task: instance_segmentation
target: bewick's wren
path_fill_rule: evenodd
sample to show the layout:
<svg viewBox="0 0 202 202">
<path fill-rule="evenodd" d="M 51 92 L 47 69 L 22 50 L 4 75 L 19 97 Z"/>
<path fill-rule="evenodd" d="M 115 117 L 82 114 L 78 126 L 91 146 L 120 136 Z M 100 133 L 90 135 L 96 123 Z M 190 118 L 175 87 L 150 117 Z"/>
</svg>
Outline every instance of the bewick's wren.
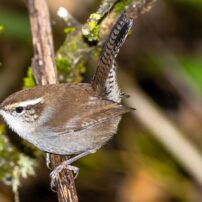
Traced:
<svg viewBox="0 0 202 202">
<path fill-rule="evenodd" d="M 121 47 L 125 40 L 132 25 L 133 21 L 129 14 L 125 11 L 118 20 L 113 28 L 101 54 L 97 69 L 91 84 L 84 83 L 76 84 L 57 84 L 42 86 L 38 86 L 34 88 L 20 91 L 13 94 L 3 101 L 0 107 L 0 113 L 11 128 L 20 136 L 36 146 L 40 149 L 47 152 L 64 155 L 79 154 L 66 162 L 67 165 L 81 157 L 97 150 L 115 134 L 122 114 L 130 111 L 132 109 L 120 104 L 122 96 L 116 81 L 116 70 L 115 59 Z"/>
</svg>

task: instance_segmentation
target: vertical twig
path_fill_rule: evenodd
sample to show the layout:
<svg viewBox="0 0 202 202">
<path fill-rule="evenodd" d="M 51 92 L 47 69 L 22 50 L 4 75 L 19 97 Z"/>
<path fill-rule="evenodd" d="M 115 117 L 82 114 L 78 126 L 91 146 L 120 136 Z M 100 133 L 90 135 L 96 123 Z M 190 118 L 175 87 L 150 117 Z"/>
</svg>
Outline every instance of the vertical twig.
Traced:
<svg viewBox="0 0 202 202">
<path fill-rule="evenodd" d="M 52 36 L 48 8 L 45 0 L 27 0 L 28 9 L 29 11 L 29 15 L 33 40 L 34 56 L 32 62 L 32 67 L 37 84 L 43 84 L 41 85 L 49 84 L 57 82 L 57 76 L 56 72 L 54 52 Z M 77 194 L 73 177 L 71 171 L 67 170 L 63 170 L 56 179 L 55 184 L 59 202 L 77 202 L 78 200 Z M 51 168 L 53 169 L 67 159 L 67 157 L 51 154 L 50 157 L 51 164 Z"/>
<path fill-rule="evenodd" d="M 32 60 L 32 66 L 35 78 L 38 84 L 47 85 L 45 84 L 55 83 L 57 82 L 57 78 L 54 57 L 54 52 L 52 36 L 50 23 L 49 20 L 49 12 L 45 0 L 40 1 L 38 0 L 28 0 L 27 2 L 31 27 L 32 35 L 33 46 L 34 52 L 34 56 Z"/>
</svg>

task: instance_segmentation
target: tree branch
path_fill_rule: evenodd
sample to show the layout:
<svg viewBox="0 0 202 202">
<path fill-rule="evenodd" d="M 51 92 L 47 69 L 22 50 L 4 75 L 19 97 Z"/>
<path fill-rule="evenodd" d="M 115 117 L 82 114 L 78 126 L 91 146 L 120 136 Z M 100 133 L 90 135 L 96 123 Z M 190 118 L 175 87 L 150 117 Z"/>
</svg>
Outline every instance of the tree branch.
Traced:
<svg viewBox="0 0 202 202">
<path fill-rule="evenodd" d="M 48 8 L 45 0 L 28 0 L 27 3 L 28 7 L 32 33 L 33 39 L 34 56 L 32 62 L 32 67 L 37 84 L 43 84 L 41 85 L 49 84 L 57 82 L 57 77 L 56 73 L 55 60 L 52 36 Z M 55 184 L 59 202 L 77 202 L 78 200 L 74 180 L 71 171 L 64 169 L 58 176 L 55 181 Z M 51 154 L 50 159 L 51 168 L 53 169 L 63 162 L 67 157 Z"/>
<path fill-rule="evenodd" d="M 50 23 L 49 20 L 49 14 L 47 6 L 45 0 L 41 1 L 28 0 L 28 5 L 30 21 L 31 25 L 32 37 L 34 53 L 34 56 L 32 60 L 32 66 L 35 78 L 37 82 L 37 84 L 41 84 L 43 85 L 57 82 L 54 53 L 52 36 Z"/>
</svg>

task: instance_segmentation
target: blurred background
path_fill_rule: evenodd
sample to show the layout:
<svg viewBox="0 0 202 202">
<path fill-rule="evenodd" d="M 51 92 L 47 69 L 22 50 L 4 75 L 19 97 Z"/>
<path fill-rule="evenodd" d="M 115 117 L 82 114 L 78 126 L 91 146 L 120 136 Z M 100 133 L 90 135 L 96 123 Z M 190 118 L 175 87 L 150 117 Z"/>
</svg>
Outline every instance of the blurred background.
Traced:
<svg viewBox="0 0 202 202">
<path fill-rule="evenodd" d="M 105 146 L 95 154 L 87 156 L 75 163 L 80 167 L 80 175 L 76 180 L 76 184 L 80 201 L 111 202 L 202 202 L 202 178 L 200 172 L 202 163 L 202 109 L 201 105 L 202 95 L 202 0 L 158 0 L 150 11 L 136 20 L 132 32 L 118 56 L 118 61 L 120 81 L 125 91 L 132 95 L 128 100 L 129 105 L 136 108 L 135 112 L 124 116 L 119 128 L 118 134 Z M 24 78 L 31 63 L 31 59 L 33 54 L 30 27 L 25 1 L 12 1 L 0 0 L 0 101 L 13 92 L 22 88 Z M 97 9 L 101 1 L 87 0 L 56 0 L 58 1 L 48 0 L 54 37 L 55 51 L 59 48 L 65 38 L 64 29 L 66 25 L 56 14 L 59 7 L 64 6 L 80 23 L 85 23 L 90 14 Z M 36 175 L 23 180 L 19 191 L 20 201 L 31 201 L 45 202 L 57 201 L 56 194 L 49 190 L 49 171 L 46 167 L 44 158 L 40 158 L 36 171 Z M 14 197 L 10 187 L 0 183 L 0 202 L 12 202 Z M 83 77 L 88 81 L 95 67 L 90 65 Z"/>
</svg>

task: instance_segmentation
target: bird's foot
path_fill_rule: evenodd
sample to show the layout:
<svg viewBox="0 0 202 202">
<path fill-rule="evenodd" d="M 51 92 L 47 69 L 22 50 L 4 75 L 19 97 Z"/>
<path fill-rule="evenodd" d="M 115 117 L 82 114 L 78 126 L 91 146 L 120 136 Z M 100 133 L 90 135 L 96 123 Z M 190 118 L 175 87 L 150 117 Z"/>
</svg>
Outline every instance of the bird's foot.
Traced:
<svg viewBox="0 0 202 202">
<path fill-rule="evenodd" d="M 74 175 L 74 179 L 76 179 L 79 173 L 79 168 L 75 166 L 70 165 L 71 161 L 70 163 L 68 159 L 67 161 L 65 161 L 54 169 L 50 174 L 51 180 L 51 189 L 54 190 L 55 190 L 55 181 L 57 177 L 64 168 L 65 168 L 72 171 Z"/>
<path fill-rule="evenodd" d="M 54 190 L 55 184 L 55 180 L 56 178 L 63 169 L 65 168 L 69 170 L 73 171 L 74 175 L 74 179 L 78 176 L 79 172 L 79 168 L 75 166 L 73 166 L 70 164 L 77 160 L 89 154 L 95 153 L 96 152 L 95 148 L 94 150 L 88 150 L 77 155 L 65 161 L 58 166 L 50 173 L 51 181 L 51 189 Z"/>
</svg>

